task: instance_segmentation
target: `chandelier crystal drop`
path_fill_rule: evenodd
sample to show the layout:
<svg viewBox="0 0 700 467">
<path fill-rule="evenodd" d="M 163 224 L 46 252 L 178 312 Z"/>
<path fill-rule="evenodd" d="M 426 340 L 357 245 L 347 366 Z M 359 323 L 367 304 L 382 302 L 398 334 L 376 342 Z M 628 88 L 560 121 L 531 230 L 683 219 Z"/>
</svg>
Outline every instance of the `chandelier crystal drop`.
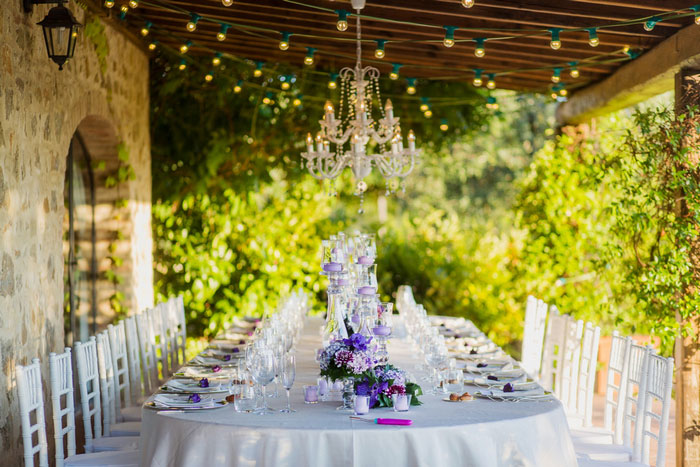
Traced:
<svg viewBox="0 0 700 467">
<path fill-rule="evenodd" d="M 404 146 L 398 117 L 394 116 L 392 104 L 388 98 L 382 108 L 379 88 L 379 69 L 369 66 L 363 68 L 361 60 L 361 37 L 360 14 L 366 0 L 352 0 L 353 7 L 356 11 L 357 45 L 357 60 L 354 68 L 346 67 L 339 72 L 341 97 L 337 111 L 329 100 L 324 107 L 324 118 L 319 121 L 321 128 L 314 138 L 309 132 L 306 141 L 306 152 L 302 152 L 302 169 L 305 164 L 310 174 L 320 180 L 335 180 L 347 166 L 352 171 L 356 184 L 355 195 L 362 196 L 367 186 L 363 179 L 369 175 L 374 165 L 386 181 L 388 191 L 390 180 L 403 179 L 411 173 L 419 160 L 420 150 L 416 149 L 414 133 L 410 130 L 407 137 L 408 147 Z M 335 150 L 331 150 L 331 144 L 335 146 Z"/>
</svg>

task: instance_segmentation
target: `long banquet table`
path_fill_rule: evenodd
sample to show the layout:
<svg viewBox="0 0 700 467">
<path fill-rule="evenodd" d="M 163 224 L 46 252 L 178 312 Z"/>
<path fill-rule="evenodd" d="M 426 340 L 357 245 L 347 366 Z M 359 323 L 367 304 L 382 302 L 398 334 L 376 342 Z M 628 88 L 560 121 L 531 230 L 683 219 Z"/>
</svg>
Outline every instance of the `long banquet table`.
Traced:
<svg viewBox="0 0 700 467">
<path fill-rule="evenodd" d="M 507 466 L 560 467 L 577 465 L 564 410 L 557 400 L 508 402 L 480 399 L 458 403 L 442 402 L 443 396 L 423 395 L 420 399 L 424 404 L 398 415 L 391 408 L 373 409 L 367 417 L 411 418 L 413 426 L 403 427 L 376 425 L 350 419 L 348 413 L 335 411 L 340 402 L 322 402 L 312 405 L 303 403 L 303 384 L 316 384 L 319 369 L 314 357 L 320 342 L 319 328 L 323 321 L 313 317 L 307 319 L 302 337 L 297 347 L 297 376 L 291 397 L 296 413 L 264 416 L 234 412 L 233 403 L 223 408 L 197 412 L 170 412 L 143 408 L 141 436 L 142 466 L 185 467 L 212 466 L 445 466 Z M 418 361 L 405 340 L 395 338 L 389 343 L 390 362 L 418 376 L 415 370 Z M 270 407 L 282 409 L 286 398 L 268 399 Z"/>
</svg>

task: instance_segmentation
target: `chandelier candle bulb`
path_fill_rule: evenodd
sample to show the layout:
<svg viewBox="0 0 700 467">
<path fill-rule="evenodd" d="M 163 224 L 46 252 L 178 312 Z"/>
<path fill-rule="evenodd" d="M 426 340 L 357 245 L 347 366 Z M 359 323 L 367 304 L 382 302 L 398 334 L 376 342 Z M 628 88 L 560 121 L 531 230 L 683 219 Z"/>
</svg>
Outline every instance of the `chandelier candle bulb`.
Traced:
<svg viewBox="0 0 700 467">
<path fill-rule="evenodd" d="M 313 139 L 311 133 L 308 133 L 306 138 L 307 150 L 310 153 L 312 153 L 314 149 L 313 146 Z"/>
<path fill-rule="evenodd" d="M 394 117 L 393 110 L 393 105 L 390 99 L 387 99 L 386 103 L 385 104 L 385 112 L 386 116 L 389 121 L 393 121 Z"/>
<path fill-rule="evenodd" d="M 410 130 L 408 134 L 408 142 L 409 150 L 411 151 L 415 151 L 415 135 L 413 131 L 414 130 Z"/>
</svg>

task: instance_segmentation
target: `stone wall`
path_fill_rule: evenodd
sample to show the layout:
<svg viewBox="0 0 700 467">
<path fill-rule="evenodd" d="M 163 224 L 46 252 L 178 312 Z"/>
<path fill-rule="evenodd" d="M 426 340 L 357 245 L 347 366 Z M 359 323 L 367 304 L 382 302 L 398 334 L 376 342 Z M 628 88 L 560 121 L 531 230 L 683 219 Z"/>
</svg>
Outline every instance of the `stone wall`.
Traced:
<svg viewBox="0 0 700 467">
<path fill-rule="evenodd" d="M 50 6 L 38 5 L 31 14 L 24 14 L 18 0 L 4 3 L 0 11 L 0 183 L 0 382 L 0 446 L 3 465 L 21 465 L 22 444 L 14 373 L 16 365 L 29 363 L 34 356 L 41 359 L 46 380 L 49 351 L 62 351 L 64 339 L 63 322 L 63 272 L 64 180 L 69 142 L 81 122 L 99 122 L 112 131 L 128 150 L 136 178 L 122 187 L 128 198 L 120 229 L 125 235 L 118 249 L 125 261 L 122 268 L 126 306 L 132 310 L 141 310 L 153 303 L 150 208 L 151 194 L 148 89 L 148 58 L 141 47 L 105 22 L 92 23 L 89 38 L 83 30 L 78 41 L 75 57 L 62 71 L 48 59 L 40 27 L 36 25 L 46 14 Z M 83 25 L 95 20 L 73 1 L 68 6 Z"/>
</svg>

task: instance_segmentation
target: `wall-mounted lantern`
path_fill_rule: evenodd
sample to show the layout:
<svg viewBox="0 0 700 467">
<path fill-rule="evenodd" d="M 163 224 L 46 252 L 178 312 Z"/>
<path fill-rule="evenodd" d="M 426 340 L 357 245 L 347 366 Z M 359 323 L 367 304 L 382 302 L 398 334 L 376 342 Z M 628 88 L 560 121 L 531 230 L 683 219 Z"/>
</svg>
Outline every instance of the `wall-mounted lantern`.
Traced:
<svg viewBox="0 0 700 467">
<path fill-rule="evenodd" d="M 62 5 L 68 0 L 23 0 L 23 4 L 25 12 L 31 12 L 34 4 L 58 4 L 50 10 L 45 18 L 37 24 L 42 26 L 46 47 L 49 58 L 59 65 L 59 70 L 63 70 L 63 65 L 71 58 L 73 57 L 77 40 L 77 33 L 78 29 L 81 25 L 75 18 L 69 9 Z"/>
</svg>

